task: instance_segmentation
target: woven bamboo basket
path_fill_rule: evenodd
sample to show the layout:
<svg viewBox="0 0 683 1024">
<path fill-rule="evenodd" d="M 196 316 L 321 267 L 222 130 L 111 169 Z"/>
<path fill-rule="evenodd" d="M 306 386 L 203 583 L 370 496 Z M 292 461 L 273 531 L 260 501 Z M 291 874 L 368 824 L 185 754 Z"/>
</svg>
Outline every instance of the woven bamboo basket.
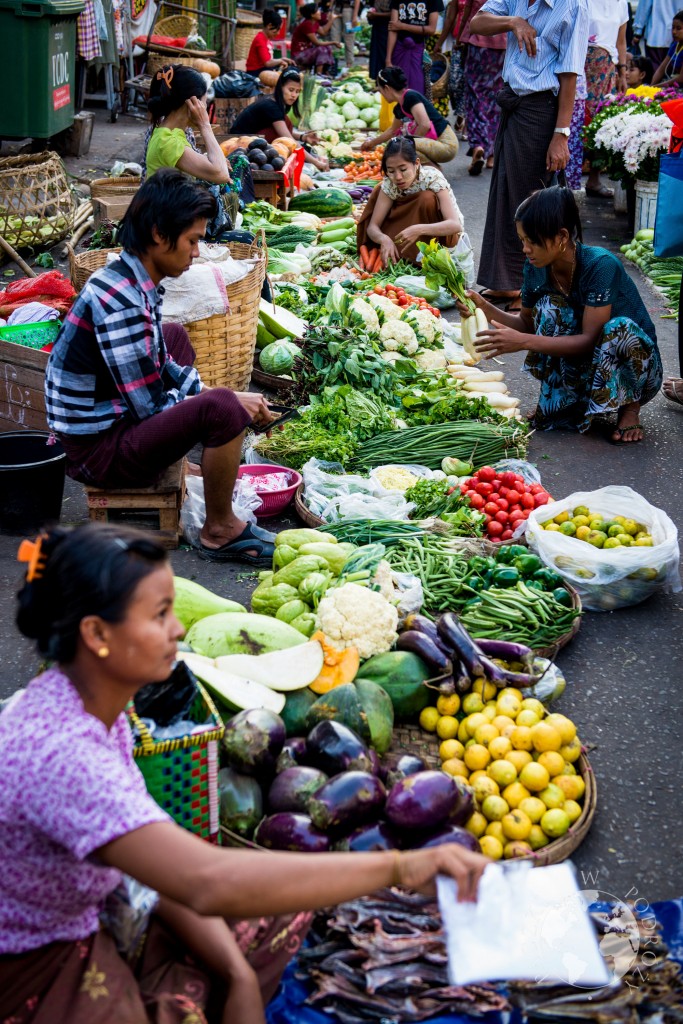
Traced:
<svg viewBox="0 0 683 1024">
<path fill-rule="evenodd" d="M 158 20 L 154 26 L 153 35 L 170 37 L 175 39 L 187 37 L 196 33 L 197 29 L 197 22 L 195 18 L 186 14 L 175 14 Z"/>
<path fill-rule="evenodd" d="M 163 67 L 173 64 L 183 64 L 195 68 L 199 60 L 213 60 L 216 51 L 194 51 L 174 50 L 168 47 L 149 45 L 146 65 L 146 74 L 152 76 Z"/>
<path fill-rule="evenodd" d="M 448 95 L 448 88 L 450 69 L 450 59 L 449 54 L 442 54 L 445 61 L 445 70 L 438 80 L 432 83 L 432 100 L 442 99 Z"/>
<path fill-rule="evenodd" d="M 29 247 L 44 248 L 70 234 L 73 226 L 74 202 L 62 161 L 56 153 L 48 151 L 38 154 L 0 158 L 0 234 L 17 249 Z"/>
<path fill-rule="evenodd" d="M 110 253 L 119 254 L 122 248 L 116 248 L 93 250 L 89 250 L 76 254 L 71 246 L 67 243 L 70 271 L 70 278 L 75 290 L 80 292 L 91 275 L 97 270 L 104 266 Z"/>
<path fill-rule="evenodd" d="M 258 256 L 253 268 L 242 280 L 226 287 L 230 308 L 229 312 L 189 323 L 185 326 L 196 354 L 195 366 L 206 386 L 224 386 L 236 391 L 246 390 L 252 375 L 260 297 L 266 270 L 267 256 L 263 239 L 258 239 L 251 246 L 244 243 L 234 243 L 229 246 L 231 255 L 238 260 Z"/>
<path fill-rule="evenodd" d="M 237 16 L 236 26 L 234 34 L 234 60 L 242 60 L 247 58 L 252 41 L 262 28 L 262 15 L 258 13 L 240 10 Z"/>
<path fill-rule="evenodd" d="M 138 176 L 125 176 L 95 179 L 90 183 L 91 197 L 93 199 L 118 196 L 123 193 L 128 194 L 136 192 L 140 186 L 142 179 Z"/>
</svg>

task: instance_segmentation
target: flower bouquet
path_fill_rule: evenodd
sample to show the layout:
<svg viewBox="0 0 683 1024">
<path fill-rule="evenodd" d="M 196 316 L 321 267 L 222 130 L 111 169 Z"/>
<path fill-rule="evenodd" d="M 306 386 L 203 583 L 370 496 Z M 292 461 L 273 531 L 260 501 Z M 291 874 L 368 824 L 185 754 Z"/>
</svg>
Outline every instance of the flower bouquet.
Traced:
<svg viewBox="0 0 683 1024">
<path fill-rule="evenodd" d="M 593 165 L 605 170 L 609 176 L 625 185 L 632 184 L 634 179 L 653 182 L 658 180 L 659 154 L 667 151 L 672 123 L 655 98 L 627 95 L 613 100 L 599 111 L 584 132 L 584 144 L 592 153 Z"/>
</svg>

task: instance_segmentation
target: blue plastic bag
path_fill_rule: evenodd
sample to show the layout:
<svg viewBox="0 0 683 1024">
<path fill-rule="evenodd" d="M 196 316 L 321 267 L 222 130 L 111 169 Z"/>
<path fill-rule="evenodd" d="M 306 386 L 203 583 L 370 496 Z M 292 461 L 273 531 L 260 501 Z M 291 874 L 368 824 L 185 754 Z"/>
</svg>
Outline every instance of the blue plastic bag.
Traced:
<svg viewBox="0 0 683 1024">
<path fill-rule="evenodd" d="M 656 257 L 674 257 L 683 255 L 683 151 L 665 154 L 660 157 L 659 184 L 655 224 L 654 249 Z"/>
</svg>

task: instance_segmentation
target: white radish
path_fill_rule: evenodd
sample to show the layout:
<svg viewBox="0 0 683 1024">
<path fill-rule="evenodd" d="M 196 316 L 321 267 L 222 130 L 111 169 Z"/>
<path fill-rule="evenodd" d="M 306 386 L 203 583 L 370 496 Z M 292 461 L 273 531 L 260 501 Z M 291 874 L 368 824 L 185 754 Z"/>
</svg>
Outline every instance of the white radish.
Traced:
<svg viewBox="0 0 683 1024">
<path fill-rule="evenodd" d="M 477 379 L 476 381 L 466 381 L 463 385 L 464 390 L 469 391 L 479 391 L 487 393 L 495 393 L 506 394 L 508 390 L 506 384 L 500 381 L 481 381 Z"/>
<path fill-rule="evenodd" d="M 470 397 L 485 398 L 491 407 L 501 410 L 512 408 L 517 408 L 519 404 L 519 400 L 509 395 L 497 393 L 485 392 L 469 392 Z"/>
</svg>

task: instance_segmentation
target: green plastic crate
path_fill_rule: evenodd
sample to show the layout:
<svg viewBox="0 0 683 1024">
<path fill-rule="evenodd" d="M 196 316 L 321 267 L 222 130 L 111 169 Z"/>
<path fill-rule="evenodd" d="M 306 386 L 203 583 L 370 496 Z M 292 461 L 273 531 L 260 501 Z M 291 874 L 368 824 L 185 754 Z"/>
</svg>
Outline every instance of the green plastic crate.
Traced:
<svg viewBox="0 0 683 1024">
<path fill-rule="evenodd" d="M 45 346 L 54 342 L 62 326 L 61 321 L 54 320 L 38 323 L 33 323 L 0 327 L 0 339 L 9 342 L 33 349 L 41 349 Z"/>
</svg>

